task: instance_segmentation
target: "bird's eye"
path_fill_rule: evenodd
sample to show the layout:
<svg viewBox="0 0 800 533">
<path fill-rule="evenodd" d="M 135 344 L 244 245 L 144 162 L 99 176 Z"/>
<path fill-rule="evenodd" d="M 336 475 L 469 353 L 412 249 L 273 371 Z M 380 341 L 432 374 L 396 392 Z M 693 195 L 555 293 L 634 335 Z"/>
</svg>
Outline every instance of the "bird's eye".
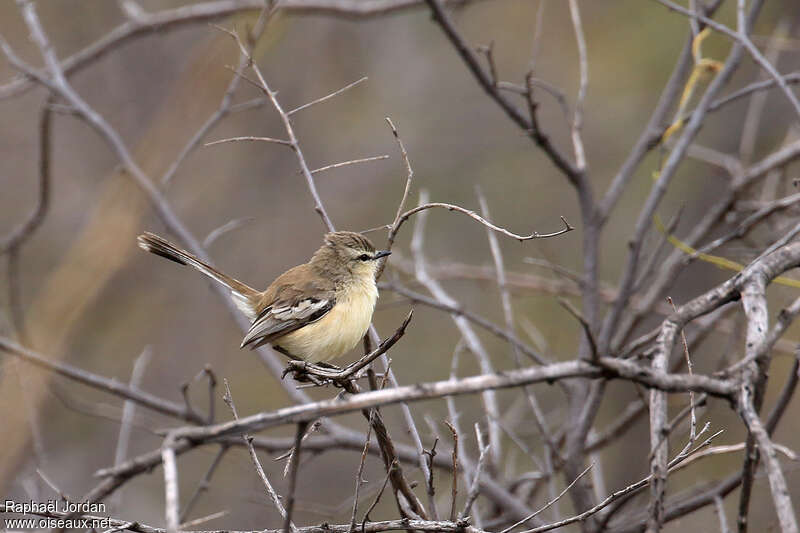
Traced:
<svg viewBox="0 0 800 533">
<path fill-rule="evenodd" d="M 371 257 L 369 255 L 365 254 L 361 254 L 357 259 L 361 261 L 366 261 L 371 259 Z"/>
</svg>

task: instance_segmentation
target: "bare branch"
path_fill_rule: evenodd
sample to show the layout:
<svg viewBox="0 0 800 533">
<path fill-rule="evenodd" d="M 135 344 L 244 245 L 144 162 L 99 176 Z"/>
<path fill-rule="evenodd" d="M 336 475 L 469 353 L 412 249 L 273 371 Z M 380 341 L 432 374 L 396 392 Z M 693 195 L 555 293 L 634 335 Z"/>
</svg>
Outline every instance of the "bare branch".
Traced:
<svg viewBox="0 0 800 533">
<path fill-rule="evenodd" d="M 239 218 L 233 219 L 209 232 L 203 241 L 202 244 L 204 248 L 208 248 L 219 238 L 229 232 L 239 228 L 255 220 L 255 217 L 243 217 Z"/>
<path fill-rule="evenodd" d="M 673 393 L 685 393 L 690 390 L 707 393 L 712 396 L 729 398 L 736 388 L 731 382 L 720 380 L 702 375 L 667 374 L 627 361 L 601 356 L 598 367 L 579 360 L 554 363 L 545 366 L 524 368 L 519 370 L 481 375 L 458 379 L 424 383 L 391 389 L 360 393 L 343 400 L 333 399 L 282 408 L 276 411 L 259 413 L 236 421 L 201 427 L 185 427 L 178 432 L 177 437 L 212 440 L 220 437 L 258 431 L 284 424 L 293 424 L 318 418 L 343 414 L 368 408 L 402 402 L 425 400 L 447 396 L 474 393 L 486 390 L 512 387 L 527 384 L 555 381 L 572 377 L 594 378 L 603 376 L 624 378 Z"/>
<path fill-rule="evenodd" d="M 161 451 L 163 466 L 165 490 L 165 511 L 166 517 L 167 533 L 176 533 L 179 528 L 179 499 L 178 476 L 175 456 L 174 443 L 174 438 L 170 435 L 165 440 Z"/>
<path fill-rule="evenodd" d="M 576 0 L 569 0 L 569 8 L 578 47 L 579 58 L 580 81 L 577 99 L 575 105 L 571 133 L 575 155 L 576 167 L 579 172 L 585 172 L 587 164 L 583 142 L 581 135 L 581 131 L 583 123 L 583 107 L 586 96 L 588 81 L 588 66 L 587 49 L 585 37 L 583 30 L 579 8 Z"/>
<path fill-rule="evenodd" d="M 51 121 L 51 112 L 50 105 L 53 101 L 49 98 L 42 107 L 39 120 L 39 182 L 37 202 L 27 219 L 16 228 L 0 242 L 0 255 L 16 250 L 41 226 L 49 209 L 50 199 L 50 163 L 52 147 Z"/>
<path fill-rule="evenodd" d="M 388 155 L 380 155 L 371 157 L 356 159 L 346 161 L 327 165 L 311 171 L 311 174 L 319 173 L 334 169 L 339 168 L 346 166 L 368 162 L 383 160 L 390 158 Z"/>
<path fill-rule="evenodd" d="M 490 444 L 484 444 L 477 422 L 475 428 L 479 449 L 479 457 L 478 462 L 473 474 L 473 479 L 469 489 L 466 501 L 463 509 L 459 516 L 459 520 L 463 520 L 470 515 L 472 507 L 480 493 L 479 488 L 479 482 L 485 466 L 488 455 Z"/>
<path fill-rule="evenodd" d="M 695 17 L 714 30 L 724 34 L 743 46 L 759 66 L 764 69 L 783 91 L 796 113 L 800 116 L 800 102 L 783 77 L 761 53 L 748 36 L 749 28 L 749 23 L 744 14 L 743 8 L 739 10 L 738 25 L 737 31 L 732 30 L 726 26 L 702 15 L 694 13 L 668 0 L 656 0 L 670 9 L 683 14 Z"/>
<path fill-rule="evenodd" d="M 562 492 L 555 498 L 551 500 L 541 508 L 529 516 L 524 520 L 519 521 L 501 531 L 501 533 L 507 533 L 509 532 L 526 521 L 533 518 L 550 507 L 565 495 L 575 483 L 595 466 L 593 462 L 581 473 L 579 477 L 574 480 L 564 488 Z"/>
<path fill-rule="evenodd" d="M 259 460 L 250 436 L 243 432 L 242 438 L 247 447 L 257 472 L 266 490 L 268 496 L 276 508 L 283 519 L 288 522 L 288 525 L 292 532 L 297 533 L 296 527 L 291 523 L 289 515 L 281 502 L 280 497 L 275 490 L 267 477 Z M 231 395 L 227 379 L 223 379 L 226 391 L 223 399 L 230 408 L 234 418 L 234 423 L 240 420 L 234 403 Z M 284 526 L 284 533 L 289 529 Z"/>
<path fill-rule="evenodd" d="M 521 242 L 528 240 L 556 237 L 576 229 L 570 225 L 564 217 L 560 217 L 565 228 L 551 233 L 544 233 L 534 232 L 528 235 L 522 235 L 516 234 L 504 228 L 497 226 L 486 220 L 475 212 L 456 205 L 445 203 L 435 202 L 433 203 L 423 203 L 412 209 L 407 211 L 400 216 L 398 223 L 395 227 L 400 228 L 398 227 L 413 215 L 422 211 L 434 208 L 442 208 L 451 211 L 455 211 L 466 215 L 493 231 L 497 232 Z"/>
<path fill-rule="evenodd" d="M 454 426 L 446 420 L 445 423 L 451 432 L 453 438 L 452 465 L 452 476 L 451 503 L 449 517 L 450 521 L 455 521 L 456 517 L 456 501 L 458 490 L 458 456 L 459 452 L 458 447 L 458 434 Z"/>
<path fill-rule="evenodd" d="M 290 118 L 277 99 L 277 93 L 270 88 L 257 64 L 253 60 L 249 51 L 236 32 L 229 32 L 235 39 L 242 54 L 248 58 L 250 66 L 256 75 L 261 89 L 270 100 L 281 119 L 289 139 L 283 142 L 292 148 L 297 158 L 299 166 L 314 201 L 314 208 L 320 216 L 328 231 L 334 231 L 335 228 L 323 205 L 310 170 L 307 164 L 292 125 Z"/>
<path fill-rule="evenodd" d="M 355 531 L 356 521 L 356 517 L 358 505 L 360 489 L 362 484 L 367 481 L 362 479 L 363 471 L 366 460 L 367 453 L 369 449 L 372 430 L 373 426 L 373 422 L 372 418 L 377 411 L 373 411 L 370 415 L 370 420 L 368 420 L 368 426 L 365 440 L 364 447 L 356 474 L 356 480 L 355 495 L 354 493 L 349 533 L 353 533 Z"/>
<path fill-rule="evenodd" d="M 546 364 L 548 360 L 528 345 L 523 342 L 512 332 L 505 330 L 482 317 L 464 308 L 458 304 L 447 303 L 410 290 L 397 284 L 389 282 L 380 282 L 378 285 L 380 289 L 392 291 L 408 299 L 412 302 L 421 304 L 450 313 L 455 316 L 461 316 L 510 344 L 538 364 Z"/>
<path fill-rule="evenodd" d="M 135 18 L 127 20 L 90 45 L 62 61 L 62 69 L 68 76 L 88 66 L 128 41 L 157 32 L 163 32 L 189 25 L 203 24 L 238 13 L 263 9 L 265 0 L 213 0 L 155 12 L 139 12 Z M 363 18 L 379 16 L 415 8 L 422 4 L 422 0 L 283 0 L 278 4 L 279 8 L 291 13 L 314 13 L 337 17 L 358 17 Z M 32 75 L 28 73 L 22 77 L 0 86 L 0 100 L 24 93 L 32 86 Z M 461 0 L 449 0 L 453 3 Z"/>
<path fill-rule="evenodd" d="M 208 469 L 198 485 L 195 491 L 189 499 L 181 512 L 180 519 L 183 528 L 188 527 L 186 521 L 190 515 L 192 509 L 194 505 L 198 500 L 201 495 L 209 489 L 211 479 L 221 463 L 223 458 L 229 449 L 229 444 L 223 443 L 211 463 Z"/>
<path fill-rule="evenodd" d="M 293 142 L 285 140 L 267 137 L 243 136 L 228 138 L 205 143 L 205 147 L 234 142 L 264 142 L 280 144 L 291 147 Z"/>
<path fill-rule="evenodd" d="M 765 459 L 765 466 L 774 504 L 783 533 L 796 533 L 798 529 L 797 519 L 786 482 L 776 455 L 775 447 L 754 408 L 748 387 L 743 387 L 739 407 L 742 416 L 750 432 L 758 444 L 760 453 Z"/>
<path fill-rule="evenodd" d="M 429 290 L 434 297 L 452 307 L 456 307 L 457 303 L 438 282 L 429 276 L 426 269 L 423 247 L 423 241 L 424 229 L 428 211 L 423 211 L 416 223 L 411 244 L 411 251 L 414 258 L 416 279 Z M 482 399 L 489 426 L 489 440 L 491 452 L 491 465 L 497 465 L 502 457 L 501 436 L 499 427 L 496 421 L 500 418 L 499 413 L 499 405 L 494 391 L 486 391 L 482 392 Z M 489 355 L 482 342 L 471 325 L 463 316 L 451 315 L 452 319 L 462 336 L 466 345 L 476 358 L 483 373 L 487 374 L 494 371 L 493 364 Z M 427 191 L 423 190 L 420 195 L 420 204 L 427 205 Z"/>
<path fill-rule="evenodd" d="M 316 104 L 321 103 L 341 94 L 367 80 L 369 78 L 365 76 L 332 93 L 307 103 L 285 113 L 288 116 L 312 106 Z"/>
<path fill-rule="evenodd" d="M 4 351 L 36 366 L 53 372 L 89 386 L 109 393 L 122 398 L 134 401 L 138 404 L 158 412 L 196 423 L 205 423 L 204 419 L 195 414 L 188 411 L 185 406 L 159 398 L 153 395 L 126 385 L 115 380 L 102 377 L 57 361 L 52 361 L 33 351 L 23 347 L 7 338 L 0 337 L 0 350 Z"/>
<path fill-rule="evenodd" d="M 302 422 L 297 425 L 296 432 L 293 456 L 294 460 L 292 460 L 290 455 L 291 467 L 289 478 L 289 495 L 287 499 L 286 509 L 286 513 L 284 521 L 283 533 L 289 533 L 294 527 L 291 519 L 294 506 L 297 481 L 297 476 L 299 468 L 300 458 L 300 450 L 301 446 L 307 426 L 307 422 Z"/>
<path fill-rule="evenodd" d="M 425 0 L 433 14 L 434 21 L 439 25 L 480 85 L 511 119 L 516 124 L 529 135 L 536 144 L 541 148 L 554 164 L 574 186 L 578 186 L 580 171 L 562 154 L 552 144 L 548 137 L 532 126 L 531 122 L 522 115 L 511 102 L 510 103 L 495 85 L 490 76 L 485 72 L 471 48 L 457 31 L 450 17 L 445 11 L 441 0 Z"/>
<path fill-rule="evenodd" d="M 126 400 L 124 404 L 115 454 L 114 465 L 117 466 L 123 462 L 127 456 L 136 404 L 130 400 Z M 148 345 L 135 360 L 129 383 L 130 389 L 138 389 L 141 383 L 146 368 L 152 356 L 152 351 Z"/>
</svg>

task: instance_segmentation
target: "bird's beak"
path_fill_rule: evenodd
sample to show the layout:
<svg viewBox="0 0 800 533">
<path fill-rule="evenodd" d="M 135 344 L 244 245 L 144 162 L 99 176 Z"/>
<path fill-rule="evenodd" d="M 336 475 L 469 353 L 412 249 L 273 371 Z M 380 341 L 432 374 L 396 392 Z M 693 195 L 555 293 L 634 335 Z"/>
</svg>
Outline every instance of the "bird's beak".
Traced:
<svg viewBox="0 0 800 533">
<path fill-rule="evenodd" d="M 377 251 L 374 257 L 376 260 L 381 258 L 384 257 L 391 255 L 392 252 L 390 251 L 381 250 L 383 251 Z"/>
</svg>

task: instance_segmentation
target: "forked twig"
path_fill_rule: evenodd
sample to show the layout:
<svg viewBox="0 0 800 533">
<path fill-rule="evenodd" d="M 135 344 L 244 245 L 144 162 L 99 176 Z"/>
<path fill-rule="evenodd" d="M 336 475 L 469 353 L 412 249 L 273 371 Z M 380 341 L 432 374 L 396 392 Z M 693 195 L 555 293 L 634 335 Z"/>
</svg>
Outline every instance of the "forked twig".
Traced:
<svg viewBox="0 0 800 533">
<path fill-rule="evenodd" d="M 268 496 L 275 506 L 282 518 L 285 520 L 290 517 L 281 501 L 280 497 L 275 490 L 267 477 L 258 457 L 252 442 L 252 437 L 243 432 L 242 437 L 249 452 L 251 459 L 254 464 L 256 471 L 264 486 Z M 234 420 L 239 420 L 239 416 L 232 397 L 227 379 L 222 379 L 226 390 L 223 400 L 228 406 L 233 414 Z M 297 528 L 289 521 L 288 525 L 293 532 L 297 533 Z"/>
</svg>

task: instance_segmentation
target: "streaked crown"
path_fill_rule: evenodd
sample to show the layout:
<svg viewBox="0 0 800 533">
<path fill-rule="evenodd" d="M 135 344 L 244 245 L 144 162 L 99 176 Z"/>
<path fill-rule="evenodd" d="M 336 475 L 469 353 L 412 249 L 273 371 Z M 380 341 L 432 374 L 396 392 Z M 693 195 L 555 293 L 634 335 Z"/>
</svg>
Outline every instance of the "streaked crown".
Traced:
<svg viewBox="0 0 800 533">
<path fill-rule="evenodd" d="M 327 233 L 325 239 L 325 243 L 333 248 L 348 249 L 359 252 L 365 252 L 371 254 L 375 253 L 375 247 L 368 238 L 358 233 L 345 231 Z"/>
</svg>

